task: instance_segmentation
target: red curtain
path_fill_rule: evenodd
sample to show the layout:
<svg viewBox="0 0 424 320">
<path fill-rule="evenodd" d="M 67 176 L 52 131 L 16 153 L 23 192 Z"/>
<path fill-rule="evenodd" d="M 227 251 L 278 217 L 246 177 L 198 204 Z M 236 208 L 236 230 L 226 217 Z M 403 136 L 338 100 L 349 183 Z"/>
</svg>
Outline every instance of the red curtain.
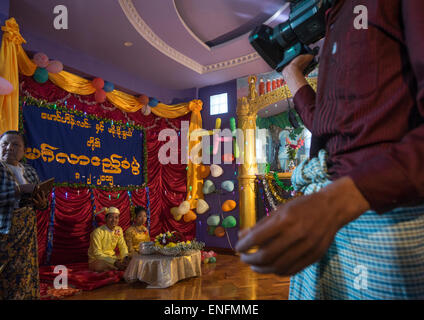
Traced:
<svg viewBox="0 0 424 320">
<path fill-rule="evenodd" d="M 190 114 L 177 119 L 168 119 L 160 118 L 152 114 L 145 116 L 140 112 L 132 113 L 124 113 L 108 102 L 99 105 L 95 102 L 94 95 L 86 96 L 80 96 L 66 92 L 49 81 L 44 84 L 39 84 L 30 77 L 21 76 L 21 95 L 27 95 L 53 103 L 66 104 L 68 108 L 123 122 L 132 121 L 146 128 L 146 132 L 148 159 L 148 183 L 150 203 L 150 235 L 154 237 L 161 232 L 175 230 L 181 232 L 187 240 L 195 238 L 195 222 L 175 221 L 170 213 L 170 208 L 178 205 L 185 200 L 186 192 L 186 165 L 162 165 L 158 158 L 158 151 L 166 142 L 158 141 L 159 132 L 163 129 L 172 128 L 179 131 L 181 127 L 181 121 L 190 121 Z M 56 194 L 56 208 L 54 220 L 53 249 L 50 263 L 60 264 L 87 261 L 87 251 L 89 243 L 89 236 L 92 229 L 93 210 L 89 192 L 85 189 L 73 190 L 69 188 L 58 188 Z M 127 191 L 109 192 L 98 190 L 93 190 L 96 211 L 105 206 L 117 206 L 121 211 L 120 224 L 125 230 L 130 224 L 129 197 Z M 39 214 L 39 234 L 40 252 L 44 257 L 46 250 L 48 223 L 51 213 Z M 132 204 L 147 206 L 147 191 L 143 189 L 132 191 Z M 103 224 L 103 218 L 100 214 L 96 219 L 99 225 Z"/>
<path fill-rule="evenodd" d="M 187 164 L 174 164 L 162 165 L 159 160 L 158 155 L 160 147 L 164 145 L 167 141 L 158 141 L 158 135 L 161 130 L 169 127 L 165 121 L 161 121 L 159 125 L 153 130 L 147 131 L 148 159 L 149 193 L 151 214 L 150 223 L 150 235 L 153 237 L 162 232 L 169 231 L 178 231 L 182 233 L 188 241 L 194 238 L 195 234 L 195 222 L 187 223 L 182 219 L 178 222 L 174 220 L 170 212 L 170 208 L 178 205 L 185 200 L 186 192 L 186 173 Z M 180 123 L 175 123 L 174 126 L 180 129 Z M 180 151 L 182 146 L 179 146 Z"/>
<path fill-rule="evenodd" d="M 65 188 L 56 188 L 55 193 L 55 210 L 54 219 L 53 248 L 50 263 L 53 265 L 80 262 L 87 262 L 88 258 L 87 252 L 89 244 L 90 234 L 93 229 L 93 209 L 91 199 L 91 194 L 89 189 L 76 189 L 63 187 Z"/>
<path fill-rule="evenodd" d="M 48 240 L 47 242 L 51 213 L 51 206 L 49 205 L 48 209 L 41 211 L 37 211 L 37 234 L 38 250 L 38 254 L 39 264 L 41 265 L 45 263 L 46 259 L 47 248 Z M 50 193 L 49 198 L 49 204 L 51 204 L 52 195 Z"/>
</svg>

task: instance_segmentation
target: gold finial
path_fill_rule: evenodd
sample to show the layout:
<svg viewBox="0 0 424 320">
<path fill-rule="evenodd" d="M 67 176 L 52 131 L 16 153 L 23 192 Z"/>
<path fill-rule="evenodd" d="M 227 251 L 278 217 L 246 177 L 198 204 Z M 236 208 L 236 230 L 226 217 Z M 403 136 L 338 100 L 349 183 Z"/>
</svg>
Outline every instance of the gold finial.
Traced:
<svg viewBox="0 0 424 320">
<path fill-rule="evenodd" d="M 257 77 L 253 75 L 251 77 L 250 75 L 248 79 L 249 85 L 249 92 L 248 99 L 250 100 L 254 100 L 257 98 L 257 94 L 256 87 Z"/>
</svg>

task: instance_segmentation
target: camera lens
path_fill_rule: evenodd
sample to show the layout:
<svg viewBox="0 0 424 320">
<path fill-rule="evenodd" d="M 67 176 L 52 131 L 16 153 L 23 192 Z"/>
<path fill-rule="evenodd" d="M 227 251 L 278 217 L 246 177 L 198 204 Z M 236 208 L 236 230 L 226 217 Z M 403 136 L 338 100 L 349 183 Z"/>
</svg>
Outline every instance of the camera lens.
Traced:
<svg viewBox="0 0 424 320">
<path fill-rule="evenodd" d="M 279 25 L 274 29 L 273 36 L 273 40 L 277 40 L 277 41 L 281 47 L 286 48 L 293 45 L 296 41 L 297 37 L 290 25 L 290 21 L 285 22 Z"/>
</svg>

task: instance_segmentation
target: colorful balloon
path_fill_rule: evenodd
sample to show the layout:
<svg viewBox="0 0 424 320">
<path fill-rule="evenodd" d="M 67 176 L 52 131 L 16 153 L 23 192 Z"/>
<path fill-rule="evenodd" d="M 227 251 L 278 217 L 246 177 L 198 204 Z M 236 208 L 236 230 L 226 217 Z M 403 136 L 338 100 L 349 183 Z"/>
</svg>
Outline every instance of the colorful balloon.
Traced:
<svg viewBox="0 0 424 320">
<path fill-rule="evenodd" d="M 33 77 L 35 80 L 37 82 L 41 84 L 47 82 L 48 78 L 48 71 L 44 68 L 42 68 L 38 67 L 35 72 L 33 76 Z"/>
<path fill-rule="evenodd" d="M 231 164 L 234 160 L 234 155 L 232 154 L 224 154 L 222 157 L 222 159 L 225 165 L 226 164 Z"/>
<path fill-rule="evenodd" d="M 203 214 L 209 210 L 209 206 L 207 202 L 206 201 L 202 199 L 198 199 L 197 201 L 197 205 L 196 212 L 199 214 Z"/>
<path fill-rule="evenodd" d="M 215 234 L 215 236 L 220 237 L 224 237 L 226 232 L 224 228 L 220 226 L 216 227 L 214 232 Z"/>
<path fill-rule="evenodd" d="M 208 226 L 207 230 L 208 234 L 208 235 L 213 236 L 215 231 L 216 226 Z"/>
<path fill-rule="evenodd" d="M 103 90 L 106 92 L 112 92 L 114 89 L 114 84 L 110 82 L 106 81 L 105 80 Z"/>
<path fill-rule="evenodd" d="M 209 194 L 215 191 L 216 189 L 214 183 L 210 180 L 206 180 L 204 183 L 202 190 L 205 195 Z"/>
<path fill-rule="evenodd" d="M 226 180 L 221 183 L 221 189 L 222 189 L 228 192 L 232 192 L 234 189 L 234 182 L 231 180 Z"/>
<path fill-rule="evenodd" d="M 40 68 L 47 68 L 47 67 L 49 64 L 49 59 L 47 55 L 41 52 L 37 53 L 36 53 L 33 58 L 34 63 Z"/>
<path fill-rule="evenodd" d="M 96 78 L 92 80 L 92 84 L 95 89 L 100 90 L 98 89 L 103 89 L 104 85 L 105 84 L 103 79 L 99 78 Z"/>
<path fill-rule="evenodd" d="M 187 222 L 191 222 L 197 219 L 197 216 L 193 211 L 189 210 L 188 213 L 186 213 L 183 217 L 184 222 L 189 223 Z"/>
<path fill-rule="evenodd" d="M 137 99 L 140 103 L 141 104 L 144 106 L 148 104 L 149 102 L 149 97 L 144 94 L 141 94 Z"/>
<path fill-rule="evenodd" d="M 215 227 L 219 225 L 220 221 L 220 216 L 218 215 L 212 215 L 208 217 L 207 221 L 207 225 L 210 226 Z"/>
<path fill-rule="evenodd" d="M 226 227 L 226 229 L 235 227 L 237 224 L 237 223 L 236 219 L 232 216 L 228 216 L 223 220 L 222 225 L 225 229 Z"/>
<path fill-rule="evenodd" d="M 148 103 L 150 107 L 156 107 L 158 105 L 159 101 L 155 98 L 149 98 L 149 103 Z"/>
<path fill-rule="evenodd" d="M 218 134 L 214 134 L 213 137 L 213 145 L 212 154 L 215 155 L 216 155 L 219 149 L 220 143 L 220 138 Z"/>
<path fill-rule="evenodd" d="M 151 114 L 151 110 L 150 106 L 146 105 L 144 105 L 141 111 L 143 114 L 143 115 L 147 116 Z"/>
<path fill-rule="evenodd" d="M 106 92 L 102 89 L 97 89 L 95 95 L 95 99 L 97 103 L 104 103 L 106 100 Z"/>
<path fill-rule="evenodd" d="M 178 209 L 178 213 L 183 215 L 187 214 L 190 210 L 190 203 L 188 201 L 184 201 L 179 205 Z"/>
<path fill-rule="evenodd" d="M 237 204 L 236 203 L 234 200 L 229 200 L 225 201 L 222 205 L 222 209 L 224 212 L 228 212 L 233 210 L 235 209 Z"/>
<path fill-rule="evenodd" d="M 63 72 L 63 64 L 59 61 L 50 61 L 46 69 L 49 73 L 53 73 L 56 74 L 61 72 L 62 70 Z"/>
<path fill-rule="evenodd" d="M 198 174 L 200 179 L 204 179 L 208 177 L 210 173 L 210 168 L 209 166 L 201 165 L 198 168 Z"/>
<path fill-rule="evenodd" d="M 231 117 L 230 120 L 230 128 L 233 135 L 235 135 L 236 131 L 236 121 L 234 117 Z"/>
<path fill-rule="evenodd" d="M 221 127 L 221 118 L 217 118 L 216 121 L 215 125 L 215 129 L 220 129 Z"/>
<path fill-rule="evenodd" d="M 184 215 L 179 214 L 178 211 L 178 207 L 172 207 L 170 211 L 173 216 L 173 217 L 176 221 L 180 221 L 183 216 Z"/>
<path fill-rule="evenodd" d="M 14 89 L 12 84 L 7 80 L 1 77 L 0 78 L 0 95 L 8 95 L 13 92 Z"/>
<path fill-rule="evenodd" d="M 210 168 L 212 177 L 218 177 L 222 175 L 223 173 L 223 169 L 218 165 L 212 164 Z"/>
</svg>

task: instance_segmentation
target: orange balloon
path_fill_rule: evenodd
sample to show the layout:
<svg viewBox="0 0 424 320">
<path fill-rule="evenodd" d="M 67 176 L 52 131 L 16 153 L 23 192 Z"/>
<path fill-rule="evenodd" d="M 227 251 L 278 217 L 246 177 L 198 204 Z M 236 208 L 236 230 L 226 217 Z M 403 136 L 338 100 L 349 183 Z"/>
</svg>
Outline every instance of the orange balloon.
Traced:
<svg viewBox="0 0 424 320">
<path fill-rule="evenodd" d="M 235 161 L 233 160 L 235 159 L 233 154 L 224 154 L 222 157 L 222 159 L 225 165 L 225 163 L 228 163 Z"/>
<path fill-rule="evenodd" d="M 143 94 L 138 97 L 138 101 L 144 106 L 148 104 L 149 101 L 149 97 Z"/>
<path fill-rule="evenodd" d="M 225 236 L 225 229 L 223 227 L 219 226 L 217 227 L 216 227 L 214 232 L 217 237 L 221 237 Z"/>
<path fill-rule="evenodd" d="M 100 78 L 96 78 L 92 80 L 92 83 L 93 87 L 99 90 L 99 89 L 103 89 L 104 85 L 104 80 Z"/>
<path fill-rule="evenodd" d="M 210 173 L 210 166 L 200 165 L 198 169 L 198 174 L 200 179 L 204 179 L 208 177 Z"/>
<path fill-rule="evenodd" d="M 184 214 L 183 218 L 186 223 L 191 222 L 197 219 L 197 215 L 192 211 L 190 210 L 188 213 Z"/>
<path fill-rule="evenodd" d="M 222 205 L 222 209 L 224 212 L 228 212 L 233 210 L 236 206 L 236 202 L 233 200 L 229 200 L 225 201 Z"/>
<path fill-rule="evenodd" d="M 102 89 L 97 89 L 95 95 L 95 99 L 97 103 L 102 103 L 106 101 L 106 92 Z"/>
</svg>

